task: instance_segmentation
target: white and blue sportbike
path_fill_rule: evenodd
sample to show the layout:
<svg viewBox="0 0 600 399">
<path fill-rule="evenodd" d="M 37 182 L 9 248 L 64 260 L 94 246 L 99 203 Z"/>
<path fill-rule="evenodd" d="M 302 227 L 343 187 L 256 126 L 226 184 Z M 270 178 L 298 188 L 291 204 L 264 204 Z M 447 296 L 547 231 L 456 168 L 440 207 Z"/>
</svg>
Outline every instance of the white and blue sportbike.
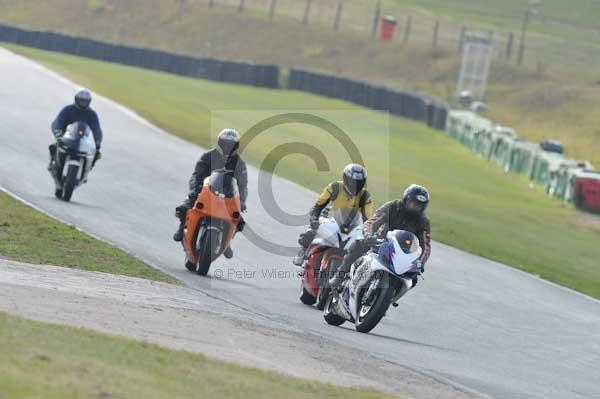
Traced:
<svg viewBox="0 0 600 399">
<path fill-rule="evenodd" d="M 410 232 L 402 230 L 394 230 L 388 232 L 385 239 L 378 240 L 378 244 L 354 263 L 346 279 L 337 290 L 332 291 L 324 307 L 324 319 L 329 324 L 338 326 L 347 321 L 354 323 L 357 331 L 366 333 L 372 330 L 381 320 L 391 304 L 397 305 L 397 301 L 416 284 L 416 278 L 421 272 L 418 261 L 422 252 L 417 236 Z"/>
</svg>

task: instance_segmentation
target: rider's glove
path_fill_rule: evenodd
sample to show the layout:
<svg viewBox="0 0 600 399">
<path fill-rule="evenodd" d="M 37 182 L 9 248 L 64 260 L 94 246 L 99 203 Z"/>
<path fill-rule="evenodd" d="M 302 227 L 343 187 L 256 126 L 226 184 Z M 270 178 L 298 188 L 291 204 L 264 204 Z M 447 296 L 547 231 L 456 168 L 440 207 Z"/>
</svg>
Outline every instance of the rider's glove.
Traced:
<svg viewBox="0 0 600 399">
<path fill-rule="evenodd" d="M 98 148 L 97 151 L 96 151 L 92 165 L 92 167 L 96 165 L 94 164 L 102 157 L 101 153 Z"/>
<path fill-rule="evenodd" d="M 362 242 L 363 242 L 365 246 L 369 246 L 370 247 L 376 245 L 378 242 L 378 240 L 376 236 L 375 235 L 371 235 L 363 238 Z"/>
<path fill-rule="evenodd" d="M 315 220 L 314 220 L 310 222 L 310 227 L 312 230 L 316 230 L 318 229 L 320 225 L 319 221 Z"/>
<path fill-rule="evenodd" d="M 246 204 L 247 203 L 243 202 L 240 204 L 241 212 L 246 212 L 247 208 Z"/>
<path fill-rule="evenodd" d="M 56 139 L 60 138 L 63 134 L 63 132 L 61 130 L 57 129 L 55 130 L 52 131 L 52 132 Z"/>
<path fill-rule="evenodd" d="M 419 269 L 421 273 L 424 273 L 424 263 L 420 259 L 416 261 L 415 262 L 415 266 Z"/>
<path fill-rule="evenodd" d="M 182 219 L 184 215 L 185 215 L 188 209 L 185 205 L 181 205 L 175 208 L 175 216 L 180 219 Z"/>
</svg>

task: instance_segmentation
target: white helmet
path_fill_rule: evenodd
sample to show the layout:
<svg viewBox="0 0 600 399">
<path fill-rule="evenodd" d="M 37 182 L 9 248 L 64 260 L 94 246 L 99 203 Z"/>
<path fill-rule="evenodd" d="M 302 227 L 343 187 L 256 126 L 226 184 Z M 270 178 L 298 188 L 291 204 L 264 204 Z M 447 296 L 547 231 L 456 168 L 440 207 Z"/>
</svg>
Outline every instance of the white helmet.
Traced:
<svg viewBox="0 0 600 399">
<path fill-rule="evenodd" d="M 238 149 L 240 144 L 240 135 L 235 129 L 227 128 L 221 131 L 218 135 L 217 140 L 217 149 L 222 156 L 227 159 L 234 155 Z"/>
<path fill-rule="evenodd" d="M 75 104 L 79 109 L 85 109 L 89 108 L 92 99 L 90 91 L 84 88 L 82 88 L 77 91 L 74 98 Z"/>
</svg>

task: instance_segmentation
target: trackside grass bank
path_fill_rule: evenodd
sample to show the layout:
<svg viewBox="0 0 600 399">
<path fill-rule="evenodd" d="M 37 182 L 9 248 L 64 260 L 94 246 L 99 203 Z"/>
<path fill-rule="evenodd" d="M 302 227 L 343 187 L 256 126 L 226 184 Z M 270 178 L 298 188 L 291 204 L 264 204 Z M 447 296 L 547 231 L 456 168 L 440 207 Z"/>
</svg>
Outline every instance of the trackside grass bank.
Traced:
<svg viewBox="0 0 600 399">
<path fill-rule="evenodd" d="M 349 398 L 391 398 L 395 396 L 371 390 L 338 387 L 244 367 L 210 359 L 198 354 L 169 350 L 139 341 L 121 338 L 76 328 L 29 321 L 0 312 L 0 398 L 41 398 L 45 399 L 84 398 L 170 398 L 174 399 L 205 398 Z"/>
<path fill-rule="evenodd" d="M 0 257 L 21 262 L 39 264 L 49 264 L 74 268 L 90 271 L 96 271 L 143 278 L 171 283 L 177 283 L 175 279 L 147 265 L 143 262 L 110 245 L 89 236 L 79 231 L 72 226 L 65 225 L 27 206 L 0 190 Z"/>
<path fill-rule="evenodd" d="M 36 60 L 82 84 L 133 109 L 154 123 L 187 140 L 205 146 L 210 146 L 216 132 L 226 126 L 238 128 L 242 133 L 257 122 L 257 113 L 264 117 L 273 116 L 273 110 L 294 112 L 308 110 L 339 125 L 359 149 L 369 172 L 369 187 L 377 204 L 399 196 L 408 184 L 416 182 L 427 186 L 433 194 L 429 212 L 432 222 L 434 239 L 470 252 L 519 268 L 560 284 L 600 298 L 600 224 L 582 218 L 573 209 L 561 207 L 559 203 L 549 198 L 539 188 L 531 188 L 522 176 L 508 175 L 443 134 L 399 118 L 389 118 L 383 113 L 365 110 L 347 103 L 296 92 L 260 89 L 186 78 L 36 50 L 7 46 L 20 53 Z M 317 192 L 335 177 L 349 159 L 338 143 L 319 129 L 297 123 L 289 123 L 268 130 L 244 149 L 244 156 L 251 164 L 268 169 Z M 317 172 L 313 161 L 304 155 L 288 155 L 276 163 L 267 156 L 277 146 L 291 141 L 311 144 L 322 151 L 327 158 L 329 172 Z"/>
</svg>

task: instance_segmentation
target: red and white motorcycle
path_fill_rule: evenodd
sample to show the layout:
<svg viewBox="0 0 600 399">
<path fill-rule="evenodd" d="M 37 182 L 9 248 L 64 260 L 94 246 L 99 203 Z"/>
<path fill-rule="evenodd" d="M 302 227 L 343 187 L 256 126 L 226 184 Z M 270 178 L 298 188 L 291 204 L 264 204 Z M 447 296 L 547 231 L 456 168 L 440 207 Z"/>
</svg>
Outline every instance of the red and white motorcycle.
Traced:
<svg viewBox="0 0 600 399">
<path fill-rule="evenodd" d="M 322 310 L 330 293 L 329 280 L 340 266 L 348 248 L 362 233 L 362 217 L 358 212 L 343 209 L 330 211 L 332 217 L 321 218 L 321 222 L 314 238 L 307 250 L 308 254 L 307 259 L 303 265 L 304 270 L 300 293 L 301 302 L 308 305 L 316 304 L 318 309 Z"/>
</svg>

